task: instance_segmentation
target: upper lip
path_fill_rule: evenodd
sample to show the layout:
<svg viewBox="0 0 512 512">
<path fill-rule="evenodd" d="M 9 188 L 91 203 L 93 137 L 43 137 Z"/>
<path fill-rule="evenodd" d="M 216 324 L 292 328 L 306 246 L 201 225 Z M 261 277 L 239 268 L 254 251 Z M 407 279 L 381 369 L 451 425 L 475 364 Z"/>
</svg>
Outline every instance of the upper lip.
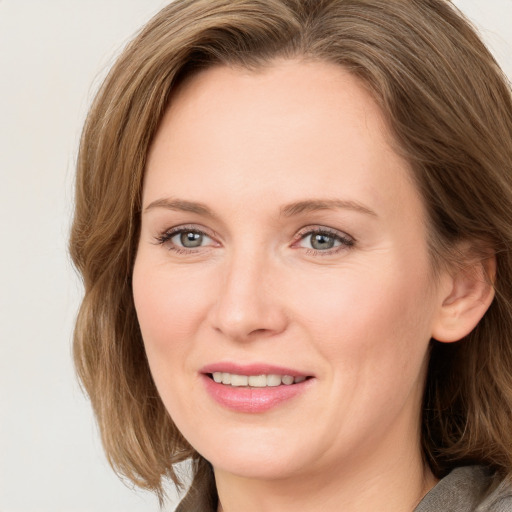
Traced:
<svg viewBox="0 0 512 512">
<path fill-rule="evenodd" d="M 200 373 L 207 374 L 211 374 L 215 372 L 222 372 L 240 375 L 252 376 L 273 374 L 274 375 L 285 375 L 297 377 L 307 377 L 312 375 L 298 370 L 265 363 L 240 364 L 229 362 L 218 362 L 216 363 L 209 364 L 201 368 Z"/>
</svg>

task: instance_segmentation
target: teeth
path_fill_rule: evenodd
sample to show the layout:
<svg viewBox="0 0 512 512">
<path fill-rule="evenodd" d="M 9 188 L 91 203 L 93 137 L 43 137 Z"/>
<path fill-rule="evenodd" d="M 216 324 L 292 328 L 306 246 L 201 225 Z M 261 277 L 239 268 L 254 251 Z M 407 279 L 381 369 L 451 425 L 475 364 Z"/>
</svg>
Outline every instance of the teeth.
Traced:
<svg viewBox="0 0 512 512">
<path fill-rule="evenodd" d="M 249 386 L 254 387 L 266 387 L 267 383 L 267 377 L 264 375 L 261 375 L 257 376 L 250 376 L 248 380 L 248 382 Z"/>
<path fill-rule="evenodd" d="M 231 386 L 239 387 L 244 386 L 248 386 L 248 376 L 232 374 L 231 377 Z"/>
<path fill-rule="evenodd" d="M 233 386 L 234 387 L 255 387 L 259 388 L 266 387 L 275 387 L 283 384 L 286 385 L 296 384 L 305 381 L 307 377 L 295 377 L 288 375 L 281 376 L 281 375 L 274 374 L 251 376 L 241 375 L 224 372 L 214 372 L 212 375 L 215 382 Z"/>
<path fill-rule="evenodd" d="M 283 384 L 288 385 L 290 385 L 294 383 L 294 377 L 292 376 L 286 375 L 281 378 Z"/>
<path fill-rule="evenodd" d="M 281 376 L 272 374 L 271 374 L 267 376 L 267 386 L 276 387 L 274 386 L 279 386 L 281 383 Z"/>
</svg>

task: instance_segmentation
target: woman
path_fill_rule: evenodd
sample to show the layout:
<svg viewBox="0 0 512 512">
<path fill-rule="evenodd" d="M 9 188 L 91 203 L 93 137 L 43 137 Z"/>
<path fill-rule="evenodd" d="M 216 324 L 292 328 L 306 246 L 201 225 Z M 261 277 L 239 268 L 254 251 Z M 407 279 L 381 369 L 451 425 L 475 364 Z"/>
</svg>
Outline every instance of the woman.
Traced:
<svg viewBox="0 0 512 512">
<path fill-rule="evenodd" d="M 161 11 L 123 52 L 96 98 L 83 132 L 78 165 L 76 209 L 71 242 L 72 257 L 84 277 L 85 293 L 75 332 L 75 364 L 97 414 L 105 450 L 115 470 L 162 497 L 165 477 L 181 484 L 174 465 L 189 458 L 193 460 L 194 482 L 177 510 L 342 510 L 349 511 L 512 510 L 512 252 L 512 100 L 506 79 L 467 21 L 445 0 L 240 0 L 177 0 Z"/>
</svg>

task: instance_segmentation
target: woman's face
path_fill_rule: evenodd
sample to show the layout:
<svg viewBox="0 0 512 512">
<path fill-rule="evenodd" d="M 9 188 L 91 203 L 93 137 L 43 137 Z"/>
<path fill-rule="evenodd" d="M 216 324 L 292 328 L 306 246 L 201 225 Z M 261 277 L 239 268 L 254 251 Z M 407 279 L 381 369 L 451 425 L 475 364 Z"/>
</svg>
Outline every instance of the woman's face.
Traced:
<svg viewBox="0 0 512 512">
<path fill-rule="evenodd" d="M 388 131 L 377 106 L 361 84 L 341 67 L 319 62 L 278 61 L 258 72 L 222 67 L 212 68 L 188 80 L 175 95 L 153 143 L 148 161 L 143 193 L 142 228 L 133 277 L 134 298 L 152 375 L 167 410 L 183 435 L 217 470 L 246 477 L 275 478 L 350 467 L 351 472 L 394 454 L 408 456 L 419 451 L 419 418 L 429 342 L 442 297 L 433 280 L 427 248 L 425 212 L 406 163 L 390 148 Z"/>
</svg>

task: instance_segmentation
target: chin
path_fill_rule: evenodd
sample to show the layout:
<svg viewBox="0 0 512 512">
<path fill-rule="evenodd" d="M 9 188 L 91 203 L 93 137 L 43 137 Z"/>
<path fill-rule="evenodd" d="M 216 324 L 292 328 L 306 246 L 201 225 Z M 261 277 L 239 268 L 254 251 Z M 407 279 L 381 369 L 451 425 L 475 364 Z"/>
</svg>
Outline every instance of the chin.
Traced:
<svg viewBox="0 0 512 512">
<path fill-rule="evenodd" d="M 273 454 L 268 456 L 256 455 L 247 457 L 243 454 L 229 454 L 228 456 L 222 454 L 218 457 L 213 456 L 213 460 L 207 458 L 216 471 L 220 470 L 238 477 L 253 480 L 274 480 L 285 479 L 293 475 L 301 472 L 299 467 L 291 466 L 291 459 L 285 456 L 283 457 Z"/>
<path fill-rule="evenodd" d="M 253 427 L 247 430 L 246 435 L 231 435 L 226 431 L 224 435 L 211 439 L 203 438 L 196 448 L 199 453 L 210 462 L 215 469 L 245 478 L 267 480 L 282 479 L 301 472 L 301 468 L 308 467 L 307 454 L 304 449 L 304 443 L 297 442 L 285 432 L 273 436 L 267 432 L 257 433 Z"/>
</svg>

